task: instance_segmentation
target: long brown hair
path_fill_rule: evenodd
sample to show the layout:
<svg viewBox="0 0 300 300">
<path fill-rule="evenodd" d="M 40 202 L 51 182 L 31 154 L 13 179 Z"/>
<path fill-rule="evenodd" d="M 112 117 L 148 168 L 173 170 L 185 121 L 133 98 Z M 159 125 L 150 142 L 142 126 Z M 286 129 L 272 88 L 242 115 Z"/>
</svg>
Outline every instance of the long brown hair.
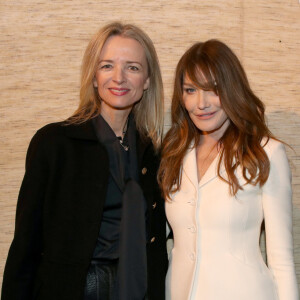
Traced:
<svg viewBox="0 0 300 300">
<path fill-rule="evenodd" d="M 229 125 L 219 142 L 220 156 L 218 164 L 218 176 L 229 184 L 231 194 L 235 195 L 239 189 L 243 189 L 235 174 L 237 167 L 241 167 L 243 176 L 247 184 L 258 184 L 262 186 L 268 178 L 270 166 L 269 160 L 262 144 L 263 137 L 267 138 L 265 144 L 273 136 L 266 125 L 264 105 L 251 89 L 245 72 L 237 57 L 229 47 L 219 40 L 209 40 L 204 43 L 200 42 L 195 44 L 187 50 L 178 63 L 175 75 L 175 81 L 171 108 L 172 124 L 162 143 L 162 159 L 158 175 L 159 180 L 163 193 L 166 198 L 180 189 L 181 181 L 181 169 L 184 156 L 190 146 L 195 147 L 199 143 L 201 132 L 193 123 L 186 110 L 183 101 L 183 79 L 186 74 L 196 86 L 206 90 L 212 90 L 219 96 L 221 104 L 230 121 Z M 228 178 L 226 179 L 220 175 L 220 165 L 223 160 Z"/>
<path fill-rule="evenodd" d="M 157 55 L 153 43 L 148 35 L 137 26 L 130 24 L 123 24 L 118 22 L 114 22 L 108 24 L 102 28 L 93 36 L 88 45 L 85 52 L 82 63 L 81 75 L 80 98 L 79 106 L 72 116 L 67 121 L 68 124 L 78 124 L 86 121 L 100 114 L 101 104 L 98 93 L 97 88 L 94 87 L 93 82 L 99 62 L 100 53 L 106 41 L 109 37 L 117 35 L 134 39 L 139 42 L 145 51 L 148 67 L 148 73 L 150 81 L 149 88 L 144 91 L 142 99 L 134 106 L 133 110 L 137 128 L 140 133 L 151 138 L 156 149 L 160 146 L 163 128 L 163 87 L 161 74 Z"/>
</svg>

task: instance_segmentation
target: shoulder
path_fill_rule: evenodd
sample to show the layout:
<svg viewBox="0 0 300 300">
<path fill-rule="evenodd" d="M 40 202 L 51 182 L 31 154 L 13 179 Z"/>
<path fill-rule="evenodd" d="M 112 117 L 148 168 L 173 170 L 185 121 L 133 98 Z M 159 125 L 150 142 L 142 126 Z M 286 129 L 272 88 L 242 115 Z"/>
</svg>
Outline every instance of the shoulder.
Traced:
<svg viewBox="0 0 300 300">
<path fill-rule="evenodd" d="M 274 173 L 274 176 L 279 177 L 283 175 L 289 178 L 291 177 L 291 172 L 290 170 L 288 158 L 286 152 L 285 145 L 281 142 L 277 140 L 271 139 L 270 139 L 264 147 L 265 152 L 266 152 L 270 162 L 270 175 Z"/>
<path fill-rule="evenodd" d="M 35 134 L 33 136 L 30 143 L 33 147 L 34 146 L 42 144 L 50 144 L 53 139 L 57 139 L 59 136 L 63 136 L 64 132 L 65 122 L 58 122 L 56 123 L 52 123 L 48 124 L 37 130 Z"/>
<path fill-rule="evenodd" d="M 39 138 L 56 135 L 60 135 L 63 134 L 64 130 L 64 128 L 66 125 L 66 123 L 64 122 L 58 122 L 54 123 L 51 123 L 44 126 L 37 130 L 36 134 L 33 136 Z"/>
<path fill-rule="evenodd" d="M 70 124 L 65 121 L 61 122 L 53 123 L 46 125 L 37 131 L 33 138 L 33 141 L 50 143 L 62 141 L 69 141 L 75 139 L 98 141 L 94 127 L 92 123 L 92 119 L 91 119 L 79 124 Z"/>
<path fill-rule="evenodd" d="M 270 159 L 274 154 L 279 153 L 286 155 L 285 148 L 284 144 L 281 142 L 272 138 L 266 139 L 268 138 L 264 138 L 261 143 L 263 147 L 269 158 Z"/>
<path fill-rule="evenodd" d="M 43 153 L 48 153 L 53 146 L 54 145 L 53 141 L 55 141 L 59 139 L 56 137 L 63 135 L 63 132 L 64 122 L 59 122 L 55 123 L 48 124 L 36 131 L 36 132 L 31 139 L 27 152 L 27 160 L 33 157 L 39 156 Z"/>
</svg>

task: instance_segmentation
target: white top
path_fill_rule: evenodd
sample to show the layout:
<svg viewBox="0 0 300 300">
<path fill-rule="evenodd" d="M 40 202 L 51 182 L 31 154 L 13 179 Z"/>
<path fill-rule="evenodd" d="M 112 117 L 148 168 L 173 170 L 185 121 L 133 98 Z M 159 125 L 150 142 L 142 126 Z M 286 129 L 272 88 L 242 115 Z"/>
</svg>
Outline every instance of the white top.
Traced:
<svg viewBox="0 0 300 300">
<path fill-rule="evenodd" d="M 218 156 L 212 163 L 198 184 L 197 174 L 196 153 L 195 148 L 189 150 L 184 159 L 182 171 L 182 181 L 180 190 L 171 196 L 171 201 L 166 201 L 166 213 L 174 235 L 174 245 L 170 257 L 170 262 L 166 280 L 166 300 L 299 300 L 293 257 L 291 176 L 288 162 L 283 144 L 271 139 L 264 148 L 269 158 L 271 164 L 269 178 L 263 187 L 247 185 L 234 196 L 229 195 L 229 186 L 217 176 Z M 259 245 L 259 238 L 261 230 L 261 222 L 265 220 L 268 266 L 263 261 Z M 236 173 L 241 183 L 245 182 L 240 169 Z M 225 175 L 224 168 L 221 164 L 221 175 Z"/>
</svg>

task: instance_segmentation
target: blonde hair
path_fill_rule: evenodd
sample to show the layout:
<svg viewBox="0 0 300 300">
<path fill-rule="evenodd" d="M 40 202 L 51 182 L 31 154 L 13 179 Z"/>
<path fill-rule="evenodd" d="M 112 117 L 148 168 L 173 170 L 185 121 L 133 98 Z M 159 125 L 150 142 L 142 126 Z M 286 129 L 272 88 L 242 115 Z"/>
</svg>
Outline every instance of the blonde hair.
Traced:
<svg viewBox="0 0 300 300">
<path fill-rule="evenodd" d="M 107 25 L 102 28 L 93 36 L 88 45 L 85 52 L 82 63 L 81 75 L 80 98 L 79 106 L 72 116 L 67 121 L 68 124 L 78 124 L 86 121 L 100 114 L 101 108 L 101 102 L 97 90 L 92 83 L 95 76 L 99 62 L 100 53 L 104 45 L 108 38 L 115 35 L 134 39 L 139 42 L 144 49 L 146 56 L 148 67 L 148 74 L 150 81 L 149 88 L 144 91 L 142 98 L 138 103 L 136 103 L 133 109 L 137 130 L 144 136 L 150 137 L 156 149 L 160 146 L 161 142 L 163 127 L 163 87 L 158 58 L 153 43 L 147 34 L 135 25 L 129 24 L 122 24 L 118 22 L 114 22 Z"/>
</svg>

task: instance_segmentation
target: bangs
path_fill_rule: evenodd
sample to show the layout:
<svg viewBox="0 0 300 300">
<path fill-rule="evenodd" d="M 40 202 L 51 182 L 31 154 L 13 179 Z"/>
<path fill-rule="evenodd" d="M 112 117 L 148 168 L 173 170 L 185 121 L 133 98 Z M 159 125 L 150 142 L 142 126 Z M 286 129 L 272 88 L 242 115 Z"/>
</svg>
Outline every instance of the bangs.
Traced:
<svg viewBox="0 0 300 300">
<path fill-rule="evenodd" d="M 217 95 L 217 82 L 215 74 L 213 74 L 212 68 L 206 63 L 202 61 L 190 61 L 186 68 L 185 72 L 184 72 L 182 76 L 187 75 L 194 84 L 198 87 L 206 91 L 214 91 Z"/>
</svg>

